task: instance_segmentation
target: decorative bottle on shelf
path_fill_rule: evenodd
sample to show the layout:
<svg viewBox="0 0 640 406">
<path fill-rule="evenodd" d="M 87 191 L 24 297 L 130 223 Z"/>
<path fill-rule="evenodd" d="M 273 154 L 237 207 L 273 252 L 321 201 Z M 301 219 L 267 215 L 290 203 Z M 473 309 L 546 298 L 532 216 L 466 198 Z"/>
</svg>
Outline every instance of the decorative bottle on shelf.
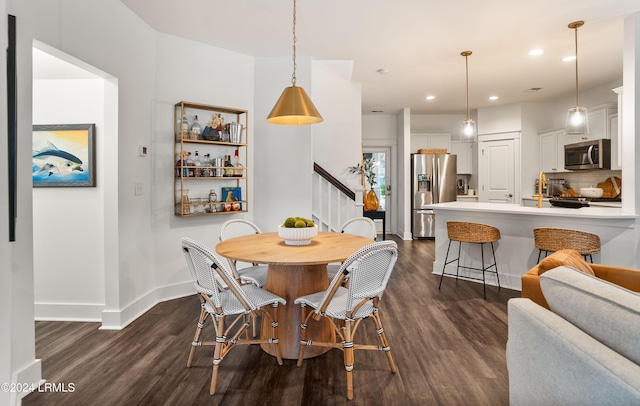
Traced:
<svg viewBox="0 0 640 406">
<path fill-rule="evenodd" d="M 186 172 L 186 177 L 194 177 L 194 174 L 195 176 L 193 165 L 194 167 L 194 162 L 192 158 L 191 157 L 191 152 L 188 152 L 185 164 L 188 168 L 185 168 Z"/>
<path fill-rule="evenodd" d="M 182 140 L 187 139 L 188 139 L 189 131 L 189 123 L 186 117 L 186 115 L 183 110 L 182 119 L 180 132 Z"/>
<path fill-rule="evenodd" d="M 211 212 L 216 212 L 217 210 L 216 204 L 215 204 L 217 201 L 217 195 L 214 189 L 211 189 L 209 194 L 208 197 L 209 203 L 209 207 L 208 211 Z"/>
<path fill-rule="evenodd" d="M 225 155 L 225 167 L 224 176 L 226 177 L 230 177 L 234 176 L 234 168 L 232 162 L 231 164 L 231 159 L 230 155 Z"/>
<path fill-rule="evenodd" d="M 193 124 L 191 126 L 190 135 L 190 139 L 195 140 L 202 139 L 201 136 L 202 131 L 201 126 L 198 121 L 197 115 L 195 115 Z"/>
<path fill-rule="evenodd" d="M 236 148 L 235 152 L 233 164 L 234 168 L 234 176 L 237 177 L 242 177 L 243 175 L 243 171 L 242 167 L 239 162 L 239 152 Z"/>
<path fill-rule="evenodd" d="M 198 151 L 196 149 L 195 153 L 194 164 L 195 167 L 194 172 L 194 176 L 197 177 L 201 177 L 203 176 L 202 171 L 202 167 L 201 169 L 202 164 L 201 160 L 200 160 Z"/>
</svg>

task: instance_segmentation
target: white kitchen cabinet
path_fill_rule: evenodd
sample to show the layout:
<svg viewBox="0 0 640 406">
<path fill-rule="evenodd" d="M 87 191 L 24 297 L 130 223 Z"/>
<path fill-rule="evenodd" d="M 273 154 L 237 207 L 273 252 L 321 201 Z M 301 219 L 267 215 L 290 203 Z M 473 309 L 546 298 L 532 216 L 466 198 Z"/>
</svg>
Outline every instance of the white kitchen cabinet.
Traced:
<svg viewBox="0 0 640 406">
<path fill-rule="evenodd" d="M 620 140 L 620 136 L 618 114 L 612 114 L 609 118 L 609 125 L 611 137 L 611 170 L 618 170 L 622 169 L 621 155 Z"/>
<path fill-rule="evenodd" d="M 611 139 L 610 116 L 617 113 L 617 106 L 614 104 L 604 104 L 588 108 L 589 126 L 589 133 L 587 136 L 580 139 L 576 139 L 575 142 L 579 142 L 583 139 L 587 140 L 606 139 Z"/>
<path fill-rule="evenodd" d="M 450 133 L 437 133 L 417 132 L 411 134 L 411 148 L 412 152 L 416 152 L 420 149 L 445 149 L 450 153 L 451 147 L 451 137 Z"/>
<path fill-rule="evenodd" d="M 473 155 L 472 151 L 473 143 L 465 143 L 458 141 L 452 141 L 451 146 L 450 153 L 457 155 L 457 174 L 473 174 Z"/>
<path fill-rule="evenodd" d="M 580 142 L 573 137 L 565 136 L 564 130 L 552 130 L 539 134 L 540 150 L 540 171 L 547 172 L 560 172 L 565 171 L 564 166 L 564 145 L 573 142 Z"/>
</svg>

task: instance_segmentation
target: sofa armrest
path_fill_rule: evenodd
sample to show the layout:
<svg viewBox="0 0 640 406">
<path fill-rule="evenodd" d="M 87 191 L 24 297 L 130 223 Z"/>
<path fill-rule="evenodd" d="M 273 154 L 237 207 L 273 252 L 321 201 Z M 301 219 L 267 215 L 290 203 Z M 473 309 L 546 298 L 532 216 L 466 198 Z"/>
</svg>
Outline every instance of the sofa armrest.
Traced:
<svg viewBox="0 0 640 406">
<path fill-rule="evenodd" d="M 556 314 L 541 307 L 527 299 L 514 298 L 508 301 L 508 339 L 506 351 L 509 380 L 509 391 L 511 406 L 525 405 L 586 404 L 640 404 L 640 366 L 604 345 Z"/>
<path fill-rule="evenodd" d="M 602 279 L 635 292 L 640 292 L 640 270 L 597 264 L 590 264 L 596 276 Z"/>
<path fill-rule="evenodd" d="M 532 301 L 545 308 L 550 310 L 550 308 L 542 292 L 540 282 L 540 278 L 538 274 L 538 267 L 536 266 L 521 276 L 521 282 L 522 286 L 521 297 L 531 299 Z"/>
</svg>

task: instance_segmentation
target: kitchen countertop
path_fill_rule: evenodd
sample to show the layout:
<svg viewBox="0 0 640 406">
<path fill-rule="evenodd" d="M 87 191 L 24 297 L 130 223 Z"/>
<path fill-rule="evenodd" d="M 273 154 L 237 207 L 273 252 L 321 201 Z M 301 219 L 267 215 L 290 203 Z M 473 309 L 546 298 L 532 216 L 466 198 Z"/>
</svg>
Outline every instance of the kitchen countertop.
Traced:
<svg viewBox="0 0 640 406">
<path fill-rule="evenodd" d="M 516 204 L 487 203 L 459 201 L 455 202 L 440 203 L 428 206 L 427 208 L 435 210 L 447 210 L 477 212 L 488 212 L 510 214 L 517 214 L 538 216 L 563 217 L 614 219 L 625 218 L 630 219 L 637 218 L 639 215 L 631 214 L 623 214 L 621 208 L 613 207 L 599 207 L 597 206 L 583 207 L 577 209 L 571 208 L 553 207 L 547 208 L 527 207 Z"/>
<path fill-rule="evenodd" d="M 593 256 L 594 263 L 605 263 L 628 268 L 637 268 L 635 252 L 637 248 L 636 223 L 640 215 L 623 213 L 622 208 L 600 207 L 593 206 L 577 208 L 547 207 L 540 208 L 515 204 L 485 203 L 466 200 L 462 201 L 435 204 L 428 207 L 435 212 L 435 257 L 433 268 L 434 274 L 440 274 L 444 266 L 449 244 L 447 222 L 452 221 L 475 222 L 491 225 L 499 229 L 501 237 L 494 245 L 502 287 L 521 290 L 521 276 L 536 264 L 538 256 L 538 250 L 535 245 L 533 230 L 538 227 L 551 227 L 576 229 L 596 234 L 601 238 L 601 251 Z M 481 249 L 464 244 L 462 248 L 465 252 L 464 265 L 477 268 L 482 267 Z M 497 281 L 490 278 L 487 283 L 495 285 Z M 465 270 L 469 275 L 473 272 Z"/>
</svg>

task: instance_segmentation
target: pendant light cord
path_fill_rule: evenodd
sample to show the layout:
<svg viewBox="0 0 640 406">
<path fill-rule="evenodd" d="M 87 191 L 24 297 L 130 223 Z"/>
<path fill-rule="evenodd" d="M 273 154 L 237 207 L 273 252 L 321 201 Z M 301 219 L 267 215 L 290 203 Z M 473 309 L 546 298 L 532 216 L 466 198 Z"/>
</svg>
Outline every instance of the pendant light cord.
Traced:
<svg viewBox="0 0 640 406">
<path fill-rule="evenodd" d="M 575 54 L 576 60 L 575 58 L 576 82 L 576 106 L 579 106 L 578 95 L 579 94 L 578 87 L 578 32 L 578 26 L 574 27 L 575 33 Z"/>
<path fill-rule="evenodd" d="M 469 86 L 468 67 L 468 55 L 465 55 L 466 75 L 466 86 L 467 106 L 467 120 L 471 119 L 470 118 L 470 112 L 469 93 Z"/>
<path fill-rule="evenodd" d="M 295 88 L 297 82 L 296 73 L 297 64 L 296 63 L 296 40 L 297 42 L 296 33 L 296 0 L 293 0 L 293 65 L 292 84 Z"/>
</svg>

